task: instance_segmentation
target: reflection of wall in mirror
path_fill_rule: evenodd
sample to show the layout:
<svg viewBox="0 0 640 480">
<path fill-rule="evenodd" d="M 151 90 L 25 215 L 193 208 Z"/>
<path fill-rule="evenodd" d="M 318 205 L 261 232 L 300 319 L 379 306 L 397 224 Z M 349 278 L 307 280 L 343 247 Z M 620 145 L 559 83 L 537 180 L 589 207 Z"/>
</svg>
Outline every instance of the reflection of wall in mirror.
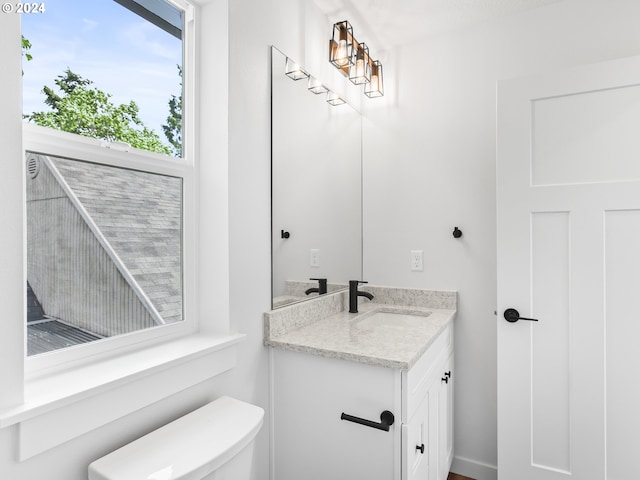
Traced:
<svg viewBox="0 0 640 480">
<path fill-rule="evenodd" d="M 277 297 L 285 294 L 285 281 L 307 281 L 312 277 L 324 277 L 334 284 L 361 277 L 362 268 L 361 205 L 361 117 L 349 104 L 333 107 L 327 104 L 325 94 L 315 95 L 307 90 L 307 80 L 294 81 L 284 75 L 285 56 L 274 49 L 272 75 L 272 171 L 273 295 Z M 312 249 L 319 250 L 319 266 L 311 268 L 310 253 Z M 289 238 L 281 238 L 282 229 L 291 233 Z"/>
</svg>

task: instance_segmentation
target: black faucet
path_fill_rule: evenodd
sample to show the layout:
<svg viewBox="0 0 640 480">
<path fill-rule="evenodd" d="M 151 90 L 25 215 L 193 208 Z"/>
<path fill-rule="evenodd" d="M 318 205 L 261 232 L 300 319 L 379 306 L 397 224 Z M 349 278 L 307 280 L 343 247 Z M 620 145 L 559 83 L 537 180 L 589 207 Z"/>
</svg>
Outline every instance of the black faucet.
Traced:
<svg viewBox="0 0 640 480">
<path fill-rule="evenodd" d="M 319 295 L 326 294 L 327 292 L 327 279 L 325 278 L 310 278 L 310 280 L 318 281 L 319 283 L 319 287 L 311 288 L 307 289 L 305 292 L 306 295 L 309 295 L 311 293 L 318 292 Z"/>
<path fill-rule="evenodd" d="M 363 296 L 369 299 L 369 300 L 373 300 L 374 296 L 370 293 L 365 291 L 358 291 L 358 285 L 362 283 L 363 284 L 369 282 L 357 280 L 349 280 L 349 313 L 358 313 L 358 297 Z"/>
</svg>

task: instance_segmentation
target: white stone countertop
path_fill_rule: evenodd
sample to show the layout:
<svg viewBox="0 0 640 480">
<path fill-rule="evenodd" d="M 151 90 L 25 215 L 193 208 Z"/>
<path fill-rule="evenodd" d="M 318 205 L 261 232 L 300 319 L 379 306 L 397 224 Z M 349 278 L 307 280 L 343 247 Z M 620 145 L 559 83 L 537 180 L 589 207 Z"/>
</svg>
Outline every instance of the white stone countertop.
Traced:
<svg viewBox="0 0 640 480">
<path fill-rule="evenodd" d="M 362 302 L 359 306 L 359 313 L 340 312 L 273 336 L 265 336 L 265 345 L 277 348 L 358 362 L 373 365 L 404 370 L 409 370 L 444 329 L 451 324 L 456 314 L 456 309 L 439 309 L 424 307 L 393 305 L 368 302 Z M 377 312 L 394 313 L 399 315 L 374 316 Z"/>
</svg>

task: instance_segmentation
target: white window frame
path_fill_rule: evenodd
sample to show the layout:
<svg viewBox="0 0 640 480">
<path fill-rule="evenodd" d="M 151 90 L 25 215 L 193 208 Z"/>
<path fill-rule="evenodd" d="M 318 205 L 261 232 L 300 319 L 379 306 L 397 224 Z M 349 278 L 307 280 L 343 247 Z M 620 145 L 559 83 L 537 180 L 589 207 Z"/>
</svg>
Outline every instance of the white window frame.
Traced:
<svg viewBox="0 0 640 480">
<path fill-rule="evenodd" d="M 5 64 L 5 75 L 0 76 L 0 89 L 5 93 L 0 100 L 0 130 L 4 143 L 3 158 L 16 160 L 0 162 L 0 219 L 5 230 L 0 236 L 0 288 L 3 292 L 4 314 L 3 335 L 0 339 L 0 382 L 4 387 L 0 399 L 0 428 L 16 427 L 16 456 L 19 461 L 32 457 L 231 369 L 236 363 L 238 346 L 245 338 L 244 334 L 232 333 L 229 308 L 228 125 L 228 1 L 168 0 L 185 11 L 185 35 L 192 40 L 185 42 L 184 61 L 186 67 L 183 83 L 186 116 L 184 126 L 184 160 L 165 159 L 161 171 L 190 170 L 193 193 L 191 200 L 187 192 L 184 202 L 193 201 L 193 209 L 182 218 L 185 224 L 191 222 L 193 235 L 185 237 L 183 248 L 193 266 L 189 272 L 185 266 L 184 295 L 189 296 L 185 310 L 186 324 L 176 326 L 169 325 L 143 332 L 144 338 L 129 334 L 104 341 L 114 348 L 92 347 L 66 349 L 87 352 L 81 357 L 63 350 L 41 355 L 50 362 L 29 362 L 26 353 L 26 208 L 24 200 L 25 170 L 25 150 L 41 151 L 46 146 L 49 154 L 83 158 L 79 153 L 90 151 L 109 156 L 109 163 L 132 165 L 124 152 L 105 152 L 90 139 L 80 138 L 56 151 L 55 146 L 65 134 L 61 132 L 38 132 L 38 128 L 23 125 L 21 118 L 20 20 L 18 15 L 0 15 L 0 58 Z M 155 158 L 154 154 L 142 153 L 139 160 L 141 166 Z M 201 53 L 200 44 L 216 47 Z M 206 30 L 195 29 L 201 22 L 207 25 Z M 179 168 L 172 163 L 179 161 L 187 162 Z"/>
<path fill-rule="evenodd" d="M 86 361 L 90 357 L 103 357 L 111 352 L 119 354 L 128 349 L 198 332 L 195 290 L 195 281 L 197 273 L 196 248 L 196 224 L 195 215 L 198 187 L 193 179 L 196 166 L 196 155 L 194 150 L 195 74 L 194 49 L 194 7 L 183 0 L 165 0 L 184 12 L 182 77 L 183 91 L 183 131 L 182 159 L 134 148 L 125 148 L 119 141 L 114 143 L 26 123 L 23 126 L 23 145 L 25 153 L 30 152 L 157 174 L 182 178 L 182 273 L 183 317 L 181 322 L 145 329 L 28 357 L 25 362 L 25 376 L 27 380 L 40 375 L 44 371 L 50 373 L 59 368 L 68 368 Z"/>
<path fill-rule="evenodd" d="M 138 348 L 142 344 L 193 333 L 198 330 L 195 312 L 194 281 L 197 264 L 195 257 L 195 224 L 194 215 L 196 192 L 193 173 L 194 165 L 190 155 L 185 155 L 182 159 L 140 150 L 119 151 L 120 145 L 114 145 L 107 142 L 29 124 L 25 124 L 23 130 L 23 141 L 25 152 L 33 152 L 48 156 L 65 158 L 99 164 L 106 166 L 124 168 L 155 174 L 165 175 L 182 179 L 182 236 L 183 318 L 181 322 L 149 328 L 27 357 L 25 364 L 26 379 L 38 376 L 40 371 L 47 370 L 49 373 L 57 368 L 67 368 L 84 361 L 89 357 L 102 356 L 115 351 L 120 352 L 131 347 Z"/>
</svg>

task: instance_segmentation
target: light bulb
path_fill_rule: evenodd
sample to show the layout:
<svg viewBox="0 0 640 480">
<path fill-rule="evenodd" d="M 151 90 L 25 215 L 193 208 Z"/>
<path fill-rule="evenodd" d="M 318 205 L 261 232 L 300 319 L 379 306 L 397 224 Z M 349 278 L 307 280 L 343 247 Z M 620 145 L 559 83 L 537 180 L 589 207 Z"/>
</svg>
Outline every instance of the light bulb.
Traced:
<svg viewBox="0 0 640 480">
<path fill-rule="evenodd" d="M 335 59 L 336 63 L 340 66 L 344 66 L 348 64 L 347 44 L 346 40 L 340 40 L 337 47 L 336 52 Z"/>
<path fill-rule="evenodd" d="M 360 58 L 356 60 L 356 77 L 359 78 L 363 78 L 365 75 L 365 64 L 364 59 Z"/>
<path fill-rule="evenodd" d="M 369 86 L 370 91 L 378 91 L 379 89 L 379 78 L 377 74 L 373 75 L 372 75 L 370 83 L 370 88 Z"/>
</svg>

